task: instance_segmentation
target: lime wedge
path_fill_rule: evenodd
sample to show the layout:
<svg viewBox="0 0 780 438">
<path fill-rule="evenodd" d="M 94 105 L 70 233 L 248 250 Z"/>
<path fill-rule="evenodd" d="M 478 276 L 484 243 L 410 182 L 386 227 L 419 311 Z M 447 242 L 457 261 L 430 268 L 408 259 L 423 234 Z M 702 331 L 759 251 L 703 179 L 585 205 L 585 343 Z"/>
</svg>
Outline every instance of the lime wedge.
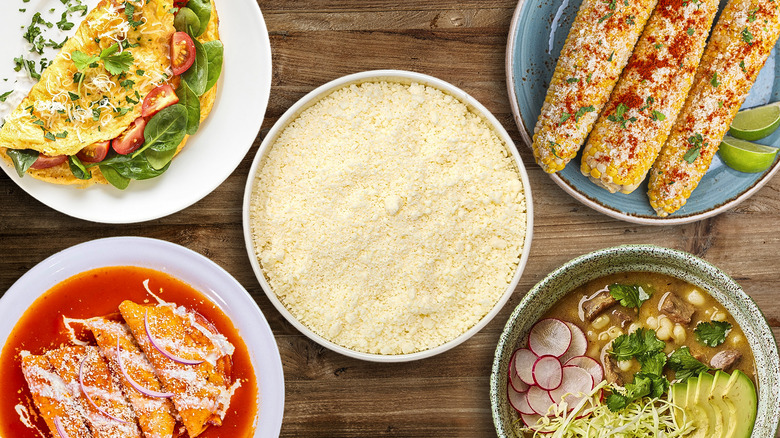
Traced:
<svg viewBox="0 0 780 438">
<path fill-rule="evenodd" d="M 750 109 L 741 111 L 737 114 L 730 127 L 729 134 L 738 139 L 751 141 L 763 138 L 774 132 L 780 125 L 780 101 L 774 103 Z"/>
<path fill-rule="evenodd" d="M 748 173 L 755 173 L 764 171 L 773 164 L 779 149 L 742 140 L 726 136 L 720 145 L 718 153 L 726 165 L 738 171 Z"/>
</svg>

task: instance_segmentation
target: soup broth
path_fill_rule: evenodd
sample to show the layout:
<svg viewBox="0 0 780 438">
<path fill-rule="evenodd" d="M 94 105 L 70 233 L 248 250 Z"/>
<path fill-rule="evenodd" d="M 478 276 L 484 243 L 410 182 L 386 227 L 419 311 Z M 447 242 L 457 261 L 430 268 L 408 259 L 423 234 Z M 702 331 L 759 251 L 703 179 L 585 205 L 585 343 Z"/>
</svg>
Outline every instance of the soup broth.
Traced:
<svg viewBox="0 0 780 438">
<path fill-rule="evenodd" d="M 665 353 L 669 353 L 683 346 L 687 346 L 694 357 L 713 368 L 720 368 L 724 357 L 729 357 L 727 371 L 740 370 L 746 374 L 755 382 L 755 363 L 753 355 L 744 333 L 726 309 L 705 291 L 698 287 L 670 276 L 654 273 L 633 272 L 610 275 L 591 281 L 569 293 L 545 314 L 545 318 L 556 318 L 576 324 L 587 335 L 588 347 L 586 354 L 603 364 L 607 378 L 612 383 L 620 384 L 631 381 L 633 375 L 641 369 L 636 359 L 618 364 L 608 357 L 606 353 L 612 340 L 622 334 L 628 334 L 640 328 L 656 331 L 658 338 L 666 342 Z M 608 287 L 614 284 L 639 285 L 651 295 L 639 308 L 627 308 L 611 299 Z M 700 322 L 723 321 L 731 324 L 724 343 L 714 347 L 707 346 L 698 341 L 694 331 Z M 735 361 L 729 358 L 740 357 Z"/>
</svg>

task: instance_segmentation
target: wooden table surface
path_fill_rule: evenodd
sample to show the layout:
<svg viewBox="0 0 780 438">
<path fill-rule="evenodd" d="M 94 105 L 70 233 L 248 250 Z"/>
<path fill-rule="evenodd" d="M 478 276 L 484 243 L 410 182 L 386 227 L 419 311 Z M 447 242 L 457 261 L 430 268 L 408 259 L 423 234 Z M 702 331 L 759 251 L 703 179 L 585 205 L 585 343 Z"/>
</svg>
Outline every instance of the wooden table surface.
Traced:
<svg viewBox="0 0 780 438">
<path fill-rule="evenodd" d="M 759 305 L 780 338 L 780 300 L 777 292 L 780 274 L 780 178 L 776 178 L 743 204 L 714 218 L 682 226 L 642 226 L 615 220 L 585 207 L 563 192 L 534 162 L 528 146 L 522 143 L 512 116 L 505 85 L 505 45 L 515 1 L 445 0 L 262 0 L 258 1 L 269 29 L 273 58 L 273 84 L 265 121 L 255 143 L 236 171 L 214 192 L 188 209 L 158 220 L 132 225 L 105 225 L 76 220 L 48 208 L 21 190 L 4 173 L 0 175 L 0 292 L 5 291 L 30 268 L 55 252 L 92 239 L 123 235 L 152 237 L 183 245 L 210 258 L 231 273 L 254 296 L 276 336 L 284 367 L 286 398 L 282 437 L 446 436 L 479 437 L 494 435 L 488 396 L 489 374 L 498 337 L 511 311 L 530 288 L 556 267 L 579 255 L 616 244 L 650 243 L 691 252 L 718 266 L 735 278 Z M 285 110 L 310 90 L 330 80 L 359 71 L 388 68 L 410 70 L 432 75 L 466 90 L 493 112 L 514 139 L 529 172 L 535 211 L 532 248 L 528 265 L 512 298 L 490 324 L 464 344 L 433 358 L 412 363 L 383 365 L 351 359 L 332 352 L 312 342 L 287 323 L 266 298 L 251 269 L 244 246 L 241 221 L 242 195 L 250 164 L 265 133 Z"/>
</svg>

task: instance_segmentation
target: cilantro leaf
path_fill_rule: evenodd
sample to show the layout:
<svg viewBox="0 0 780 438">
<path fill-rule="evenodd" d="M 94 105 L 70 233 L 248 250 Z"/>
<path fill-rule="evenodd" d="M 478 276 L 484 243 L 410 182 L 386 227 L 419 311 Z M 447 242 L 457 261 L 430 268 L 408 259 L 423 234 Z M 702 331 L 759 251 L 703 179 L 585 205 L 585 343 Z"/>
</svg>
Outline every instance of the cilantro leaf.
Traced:
<svg viewBox="0 0 780 438">
<path fill-rule="evenodd" d="M 668 365 L 671 369 L 675 371 L 675 379 L 681 382 L 685 382 L 688 378 L 696 376 L 703 372 L 707 372 L 710 368 L 692 356 L 688 347 L 684 346 L 675 351 L 669 356 Z"/>
<path fill-rule="evenodd" d="M 78 70 L 81 71 L 85 70 L 89 65 L 99 60 L 99 57 L 95 56 L 90 56 L 80 51 L 76 50 L 71 54 L 71 58 L 75 65 Z"/>
<path fill-rule="evenodd" d="M 116 55 L 111 55 L 104 58 L 103 59 L 104 66 L 109 73 L 116 75 L 129 70 L 134 60 L 132 53 L 128 51 L 125 51 L 120 54 Z"/>
<path fill-rule="evenodd" d="M 629 334 L 622 334 L 613 340 L 609 354 L 618 361 L 634 358 L 642 359 L 643 357 L 655 354 L 664 350 L 665 343 L 657 338 L 654 330 L 645 330 L 640 328 Z"/>
<path fill-rule="evenodd" d="M 647 301 L 650 297 L 653 291 L 647 291 L 640 285 L 628 285 L 616 283 L 608 286 L 609 291 L 613 298 L 619 301 L 622 306 L 628 308 L 635 308 L 639 309 L 643 302 Z"/>
<path fill-rule="evenodd" d="M 669 385 L 669 381 L 664 376 L 645 373 L 641 372 L 634 375 L 634 381 L 626 385 L 622 392 L 618 390 L 615 391 L 606 398 L 606 403 L 609 409 L 614 412 L 624 409 L 629 404 L 634 401 L 644 397 L 660 397 L 665 392 Z"/>
<path fill-rule="evenodd" d="M 730 323 L 723 321 L 714 321 L 710 322 L 700 322 L 694 330 L 698 342 L 709 347 L 715 347 L 722 344 L 726 339 L 726 337 L 732 327 Z"/>
</svg>

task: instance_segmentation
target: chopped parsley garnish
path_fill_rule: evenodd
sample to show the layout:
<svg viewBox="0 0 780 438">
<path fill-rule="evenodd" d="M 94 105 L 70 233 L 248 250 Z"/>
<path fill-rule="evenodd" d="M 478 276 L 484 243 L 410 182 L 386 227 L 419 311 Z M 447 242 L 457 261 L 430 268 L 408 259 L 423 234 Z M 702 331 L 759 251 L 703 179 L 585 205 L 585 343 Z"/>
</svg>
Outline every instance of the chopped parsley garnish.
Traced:
<svg viewBox="0 0 780 438">
<path fill-rule="evenodd" d="M 10 91 L 0 94 L 0 102 L 5 102 L 7 98 L 11 95 L 13 91 Z"/>
<path fill-rule="evenodd" d="M 614 15 L 614 12 L 611 12 L 601 17 L 598 21 L 598 23 L 602 23 L 603 21 L 607 20 Z"/>
<path fill-rule="evenodd" d="M 695 29 L 693 27 L 689 27 L 686 32 L 687 32 L 687 34 L 691 36 L 695 33 Z"/>
<path fill-rule="evenodd" d="M 619 103 L 613 114 L 607 117 L 608 120 L 613 122 L 620 123 L 622 128 L 625 129 L 628 122 L 636 122 L 637 118 L 633 117 L 627 118 L 625 114 L 629 108 L 624 103 Z"/>
<path fill-rule="evenodd" d="M 634 16 L 632 15 L 630 15 L 626 17 L 626 23 L 633 26 L 634 24 L 635 26 Z"/>
<path fill-rule="evenodd" d="M 717 88 L 720 84 L 717 77 L 717 72 L 714 72 L 710 82 L 713 87 Z"/>
<path fill-rule="evenodd" d="M 564 112 L 561 117 L 560 121 L 559 122 L 559 126 L 561 125 L 571 117 L 571 114 L 567 112 Z"/>
<path fill-rule="evenodd" d="M 574 118 L 575 118 L 575 122 L 577 122 L 579 118 L 586 114 L 586 113 L 595 111 L 595 107 L 591 105 L 587 107 L 582 107 L 575 113 Z"/>
<path fill-rule="evenodd" d="M 725 321 L 712 321 L 710 322 L 700 322 L 694 330 L 698 342 L 709 347 L 715 347 L 724 343 L 728 334 L 732 327 L 732 325 Z"/>
<path fill-rule="evenodd" d="M 685 382 L 688 378 L 699 375 L 702 372 L 707 372 L 710 368 L 692 356 L 688 347 L 684 346 L 670 354 L 668 361 L 668 366 L 675 371 L 675 379 L 681 382 Z"/>
<path fill-rule="evenodd" d="M 73 93 L 69 91 L 68 90 L 68 94 L 69 96 L 71 101 L 76 101 L 80 99 L 80 96 L 77 94 Z"/>
<path fill-rule="evenodd" d="M 613 59 L 613 57 L 615 52 L 613 51 L 608 58 L 607 61 L 611 62 Z"/>
<path fill-rule="evenodd" d="M 683 157 L 685 161 L 692 164 L 700 155 L 701 148 L 705 143 L 701 134 L 697 133 L 688 138 L 688 143 L 694 146 L 688 150 Z"/>
<path fill-rule="evenodd" d="M 573 83 L 578 82 L 579 80 L 578 78 L 574 77 L 569 77 L 571 78 L 567 78 L 566 82 L 570 84 Z"/>
<path fill-rule="evenodd" d="M 556 158 L 561 159 L 557 152 L 556 147 L 557 147 L 561 146 L 552 141 L 548 141 L 548 146 L 551 152 Z"/>
<path fill-rule="evenodd" d="M 651 119 L 654 121 L 664 121 L 666 118 L 666 116 L 662 113 L 658 111 L 654 110 L 653 109 L 651 115 L 652 113 Z"/>
<path fill-rule="evenodd" d="M 751 23 L 755 21 L 757 17 L 756 18 L 756 13 L 757 13 L 759 9 L 757 6 L 755 9 L 750 12 L 748 19 Z"/>
<path fill-rule="evenodd" d="M 745 27 L 741 33 L 743 41 L 744 41 L 750 45 L 752 45 L 754 37 L 747 27 Z"/>
<path fill-rule="evenodd" d="M 135 85 L 135 81 L 131 80 L 128 79 L 121 82 L 120 84 L 123 88 L 130 89 Z"/>
<path fill-rule="evenodd" d="M 586 82 L 589 83 L 591 82 L 592 73 L 589 73 L 586 78 Z"/>
<path fill-rule="evenodd" d="M 629 285 L 616 283 L 608 286 L 609 291 L 613 298 L 619 301 L 622 306 L 628 308 L 634 308 L 639 309 L 641 305 L 651 297 L 652 291 L 645 290 L 645 288 L 640 285 Z"/>
<path fill-rule="evenodd" d="M 747 73 L 745 63 L 743 59 L 739 64 L 740 67 L 743 72 L 743 73 Z"/>
<path fill-rule="evenodd" d="M 129 25 L 135 28 L 143 24 L 143 21 L 135 21 L 134 18 L 135 11 L 135 7 L 132 3 L 125 1 L 124 4 L 125 10 L 125 14 L 127 18 Z"/>
</svg>

